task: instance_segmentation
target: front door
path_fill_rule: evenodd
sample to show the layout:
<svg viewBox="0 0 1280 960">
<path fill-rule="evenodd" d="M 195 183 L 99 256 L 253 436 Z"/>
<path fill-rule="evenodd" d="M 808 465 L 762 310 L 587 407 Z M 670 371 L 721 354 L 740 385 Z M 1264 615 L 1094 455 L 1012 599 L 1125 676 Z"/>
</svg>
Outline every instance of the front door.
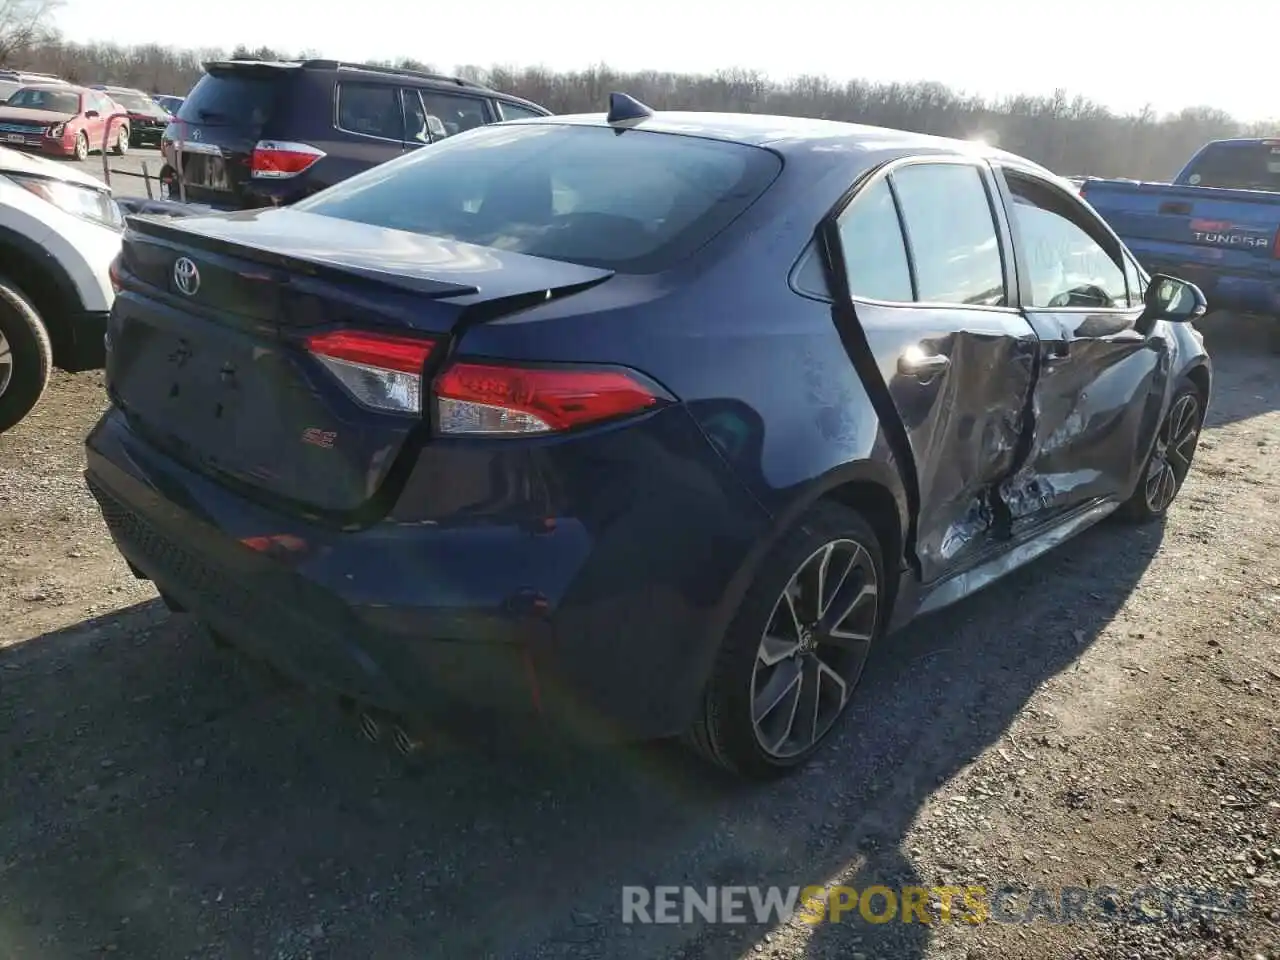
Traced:
<svg viewBox="0 0 1280 960">
<path fill-rule="evenodd" d="M 1036 334 L 1010 299 L 1012 273 L 1005 232 L 998 227 L 998 201 L 990 169 L 967 159 L 925 158 L 896 165 L 865 183 L 839 217 L 834 264 L 844 267 L 849 305 L 877 370 L 863 372 L 882 381 L 894 410 L 880 418 L 894 430 L 899 423 L 911 456 L 919 502 L 915 545 L 924 584 L 936 582 L 975 564 L 1009 531 L 997 490 L 1024 457 L 1038 346 Z"/>
<path fill-rule="evenodd" d="M 1133 490 L 1154 433 L 1170 357 L 1163 337 L 1149 337 L 1136 326 L 1144 307 L 1135 271 L 1125 269 L 1126 259 L 1119 243 L 1101 221 L 1074 195 L 1030 171 L 1006 167 L 996 170 L 1013 236 L 1025 316 L 1041 340 L 1040 374 L 1035 390 L 1036 429 L 1025 468 L 1006 485 L 1005 494 L 1017 526 L 1052 521 L 1067 512 L 1101 500 L 1126 498 Z"/>
<path fill-rule="evenodd" d="M 108 121 L 113 109 L 106 100 L 95 93 L 88 93 L 84 96 L 82 106 L 86 115 L 91 112 L 96 115 L 90 117 L 86 116 L 85 127 L 91 149 L 102 149 L 105 153 L 107 149 L 106 138 Z"/>
</svg>

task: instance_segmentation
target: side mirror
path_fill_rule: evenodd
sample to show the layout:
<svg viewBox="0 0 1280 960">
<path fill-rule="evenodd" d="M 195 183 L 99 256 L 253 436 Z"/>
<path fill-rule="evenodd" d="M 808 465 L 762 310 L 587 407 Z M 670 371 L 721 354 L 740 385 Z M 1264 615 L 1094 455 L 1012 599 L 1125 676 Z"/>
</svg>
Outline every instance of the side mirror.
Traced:
<svg viewBox="0 0 1280 960">
<path fill-rule="evenodd" d="M 1207 301 L 1203 293 L 1195 284 L 1162 274 L 1151 276 L 1144 298 L 1145 308 L 1142 319 L 1148 323 L 1160 320 L 1176 323 L 1194 322 L 1207 312 Z"/>
<path fill-rule="evenodd" d="M 88 119 L 93 119 L 99 117 L 99 112 L 93 109 L 86 111 L 84 115 Z"/>
</svg>

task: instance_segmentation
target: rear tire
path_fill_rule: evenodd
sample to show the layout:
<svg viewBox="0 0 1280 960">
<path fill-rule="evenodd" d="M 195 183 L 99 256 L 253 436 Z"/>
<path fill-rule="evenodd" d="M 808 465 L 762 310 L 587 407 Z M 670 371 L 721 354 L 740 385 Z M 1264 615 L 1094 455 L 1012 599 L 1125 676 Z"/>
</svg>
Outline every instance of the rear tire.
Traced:
<svg viewBox="0 0 1280 960">
<path fill-rule="evenodd" d="M 1129 522 L 1141 524 L 1153 522 L 1165 516 L 1180 490 L 1191 468 L 1205 416 L 1205 399 L 1193 383 L 1184 379 L 1177 388 L 1158 433 L 1152 451 L 1143 467 L 1137 488 L 1117 512 L 1118 517 Z"/>
<path fill-rule="evenodd" d="M 52 349 L 47 331 L 33 304 L 17 289 L 0 279 L 0 434 L 16 425 L 35 407 L 46 389 L 52 369 Z"/>
<path fill-rule="evenodd" d="M 115 143 L 112 149 L 113 154 L 117 156 L 126 156 L 130 145 L 130 135 L 127 129 L 118 132 L 116 138 Z"/>
<path fill-rule="evenodd" d="M 766 557 L 723 639 L 705 691 L 700 714 L 686 737 L 687 744 L 709 761 L 737 775 L 758 781 L 778 778 L 802 766 L 816 752 L 843 715 L 860 678 L 868 654 L 886 622 L 886 584 L 881 547 L 871 526 L 855 510 L 825 501 L 812 507 Z"/>
</svg>

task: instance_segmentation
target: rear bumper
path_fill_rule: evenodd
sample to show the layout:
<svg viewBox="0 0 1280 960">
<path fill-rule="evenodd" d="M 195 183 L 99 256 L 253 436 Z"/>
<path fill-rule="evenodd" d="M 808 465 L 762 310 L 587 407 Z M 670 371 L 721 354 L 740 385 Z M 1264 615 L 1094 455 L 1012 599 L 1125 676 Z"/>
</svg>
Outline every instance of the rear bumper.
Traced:
<svg viewBox="0 0 1280 960">
<path fill-rule="evenodd" d="M 274 513 L 183 467 L 140 438 L 112 407 L 87 440 L 87 479 L 121 554 L 164 592 L 238 643 L 315 686 L 408 716 L 457 718 L 477 710 L 523 716 L 532 711 L 591 739 L 646 738 L 671 735 L 688 727 L 713 656 L 724 599 L 753 538 L 762 534 L 767 519 L 754 501 L 723 475 L 692 493 L 688 479 L 633 471 L 628 506 L 615 495 L 593 496 L 577 516 L 558 515 L 552 525 L 512 522 L 510 503 L 501 505 L 505 520 L 384 522 L 358 531 L 342 531 Z M 705 443 L 683 410 L 673 410 L 638 428 L 677 443 Z M 599 478 L 600 461 L 586 465 Z"/>
</svg>

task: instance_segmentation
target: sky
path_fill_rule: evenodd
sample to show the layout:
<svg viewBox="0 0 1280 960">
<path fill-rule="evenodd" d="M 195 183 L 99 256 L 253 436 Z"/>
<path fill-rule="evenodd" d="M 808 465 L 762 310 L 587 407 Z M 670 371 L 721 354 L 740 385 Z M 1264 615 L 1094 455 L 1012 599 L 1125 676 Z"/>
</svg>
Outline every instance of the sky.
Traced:
<svg viewBox="0 0 1280 960">
<path fill-rule="evenodd" d="M 646 0 L 632 4 L 576 0 L 485 0 L 479 3 L 401 0 L 227 0 L 170 6 L 150 0 L 64 0 L 57 21 L 67 40 L 232 48 L 240 43 L 351 60 L 412 57 L 448 71 L 461 64 L 580 68 L 604 62 L 615 69 L 705 72 L 734 67 L 757 69 L 778 80 L 806 73 L 886 82 L 932 80 L 979 95 L 1047 94 L 1060 87 L 1126 113 L 1150 104 L 1161 113 L 1199 104 L 1223 109 L 1248 122 L 1280 117 L 1276 45 L 1280 9 L 1275 0 L 1237 0 L 1193 4 L 1188 0 L 973 0 L 961 4 L 935 0 L 788 0 L 775 4 L 710 0 Z"/>
</svg>

